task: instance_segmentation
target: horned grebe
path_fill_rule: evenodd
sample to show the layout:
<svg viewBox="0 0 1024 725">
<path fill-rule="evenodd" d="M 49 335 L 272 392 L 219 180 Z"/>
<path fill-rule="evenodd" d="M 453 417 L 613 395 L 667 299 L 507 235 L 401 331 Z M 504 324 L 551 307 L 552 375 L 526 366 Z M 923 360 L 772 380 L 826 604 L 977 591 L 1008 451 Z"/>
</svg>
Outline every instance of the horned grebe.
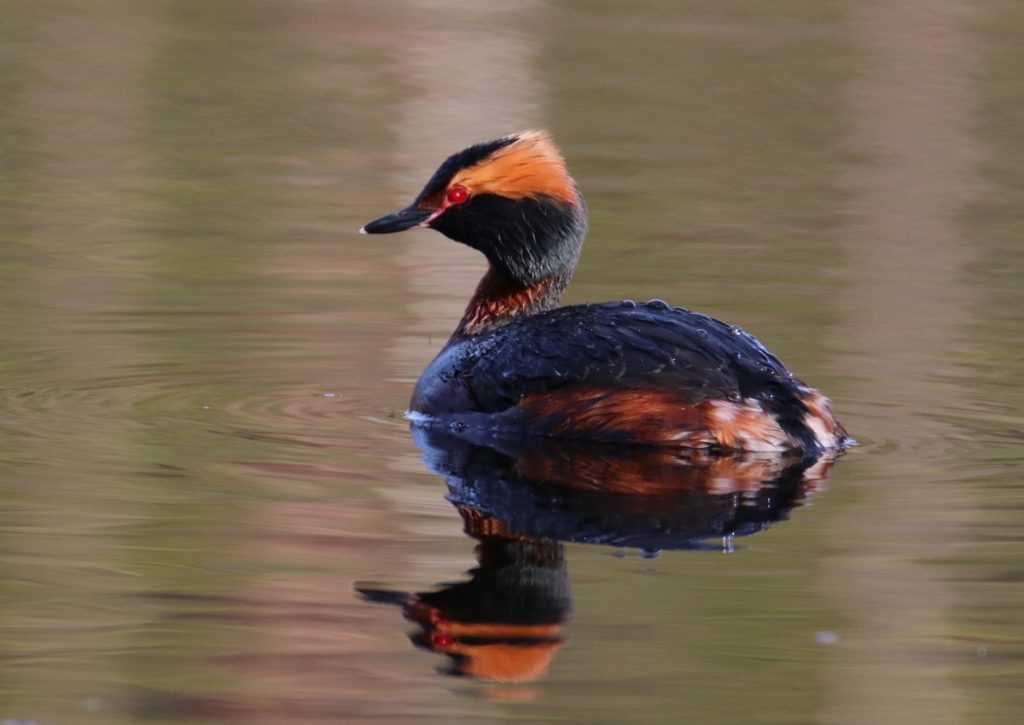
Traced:
<svg viewBox="0 0 1024 725">
<path fill-rule="evenodd" d="M 469 147 L 445 160 L 410 206 L 368 223 L 361 232 L 375 235 L 426 226 L 484 253 L 490 264 L 450 340 L 419 378 L 409 406 L 415 422 L 498 433 L 520 433 L 688 448 L 759 451 L 802 450 L 809 454 L 843 448 L 849 442 L 826 397 L 801 382 L 752 335 L 711 318 L 655 300 L 640 304 L 628 301 L 557 307 L 576 266 L 586 229 L 587 208 L 561 154 L 546 131 L 527 131 Z"/>
</svg>

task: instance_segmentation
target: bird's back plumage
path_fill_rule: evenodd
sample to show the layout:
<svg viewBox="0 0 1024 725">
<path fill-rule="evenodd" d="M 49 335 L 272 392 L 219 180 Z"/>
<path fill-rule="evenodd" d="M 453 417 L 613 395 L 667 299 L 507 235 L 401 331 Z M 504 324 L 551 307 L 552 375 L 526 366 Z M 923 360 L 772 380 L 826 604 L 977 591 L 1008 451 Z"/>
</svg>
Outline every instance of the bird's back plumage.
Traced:
<svg viewBox="0 0 1024 725">
<path fill-rule="evenodd" d="M 700 427 L 716 420 L 723 432 L 730 420 L 762 430 L 764 440 L 758 447 L 769 449 L 817 445 L 806 423 L 809 407 L 817 402 L 815 395 L 751 334 L 702 314 L 654 301 L 644 304 L 614 302 L 563 307 L 522 318 L 483 335 L 452 341 L 422 375 L 412 400 L 411 410 L 454 420 L 455 424 L 521 428 L 526 424 L 537 432 L 643 442 L 731 448 L 725 436 L 707 435 Z M 644 432 L 637 434 L 637 419 L 645 419 Z"/>
</svg>

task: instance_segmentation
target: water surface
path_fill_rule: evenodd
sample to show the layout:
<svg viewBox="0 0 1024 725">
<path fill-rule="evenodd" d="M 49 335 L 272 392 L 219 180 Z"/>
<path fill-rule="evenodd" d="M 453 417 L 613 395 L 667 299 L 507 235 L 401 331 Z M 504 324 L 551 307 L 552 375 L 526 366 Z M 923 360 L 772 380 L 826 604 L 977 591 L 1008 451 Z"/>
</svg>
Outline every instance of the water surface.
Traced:
<svg viewBox="0 0 1024 725">
<path fill-rule="evenodd" d="M 0 658 L 0 718 L 43 723 L 210 722 L 806 722 L 1002 723 L 1024 719 L 1023 537 L 1024 343 L 1024 17 L 1015 2 L 651 2 L 638 9 L 605 2 L 452 3 L 200 2 L 13 2 L 0 5 Z M 408 201 L 442 158 L 466 144 L 533 126 L 552 130 L 588 200 L 592 227 L 569 301 L 657 297 L 714 315 L 758 334 L 804 379 L 827 392 L 859 445 L 833 468 L 830 478 L 764 531 L 695 550 L 667 548 L 655 559 L 626 542 L 493 545 L 549 564 L 561 604 L 545 672 L 516 684 L 445 675 L 451 658 L 411 645 L 400 610 L 361 599 L 356 584 L 423 593 L 471 578 L 478 554 L 446 480 L 426 465 L 401 416 L 415 378 L 446 338 L 484 265 L 474 253 L 428 232 L 373 239 L 355 233 L 363 223 Z"/>
</svg>

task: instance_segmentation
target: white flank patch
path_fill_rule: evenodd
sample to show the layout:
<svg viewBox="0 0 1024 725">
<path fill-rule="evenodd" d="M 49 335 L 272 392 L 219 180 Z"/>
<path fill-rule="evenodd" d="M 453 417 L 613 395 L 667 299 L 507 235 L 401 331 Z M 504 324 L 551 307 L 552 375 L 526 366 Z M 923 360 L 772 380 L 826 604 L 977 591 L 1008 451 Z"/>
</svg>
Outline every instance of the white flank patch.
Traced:
<svg viewBox="0 0 1024 725">
<path fill-rule="evenodd" d="M 774 418 L 766 413 L 758 401 L 745 398 L 742 402 L 720 401 L 711 401 L 711 415 L 716 423 L 729 428 L 736 427 L 735 436 L 740 448 L 747 451 L 758 452 L 771 452 L 785 450 L 791 447 L 791 442 Z M 763 421 L 764 432 L 760 435 L 746 432 L 742 426 L 737 424 L 741 414 L 751 416 L 759 421 Z"/>
<path fill-rule="evenodd" d="M 838 443 L 837 439 L 834 433 L 827 428 L 821 418 L 811 413 L 804 415 L 804 423 L 814 434 L 819 445 L 825 448 L 832 448 L 837 447 Z"/>
<path fill-rule="evenodd" d="M 738 412 L 739 404 L 731 401 L 727 401 L 711 400 L 712 414 L 715 421 L 725 424 L 732 422 L 736 417 Z"/>
</svg>

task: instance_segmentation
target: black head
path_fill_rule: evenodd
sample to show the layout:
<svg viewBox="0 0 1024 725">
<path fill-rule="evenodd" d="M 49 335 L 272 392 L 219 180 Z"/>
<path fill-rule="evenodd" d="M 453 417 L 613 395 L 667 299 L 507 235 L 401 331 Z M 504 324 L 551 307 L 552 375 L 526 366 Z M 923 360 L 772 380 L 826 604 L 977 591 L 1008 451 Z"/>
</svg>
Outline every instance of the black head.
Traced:
<svg viewBox="0 0 1024 725">
<path fill-rule="evenodd" d="M 430 227 L 450 238 L 481 251 L 498 271 L 523 284 L 530 285 L 553 275 L 570 276 L 578 258 L 586 228 L 586 209 L 581 195 L 566 168 L 564 158 L 545 132 L 529 131 L 472 146 L 449 157 L 437 170 L 411 205 L 366 225 L 362 231 L 366 233 L 390 233 L 416 227 Z"/>
</svg>

